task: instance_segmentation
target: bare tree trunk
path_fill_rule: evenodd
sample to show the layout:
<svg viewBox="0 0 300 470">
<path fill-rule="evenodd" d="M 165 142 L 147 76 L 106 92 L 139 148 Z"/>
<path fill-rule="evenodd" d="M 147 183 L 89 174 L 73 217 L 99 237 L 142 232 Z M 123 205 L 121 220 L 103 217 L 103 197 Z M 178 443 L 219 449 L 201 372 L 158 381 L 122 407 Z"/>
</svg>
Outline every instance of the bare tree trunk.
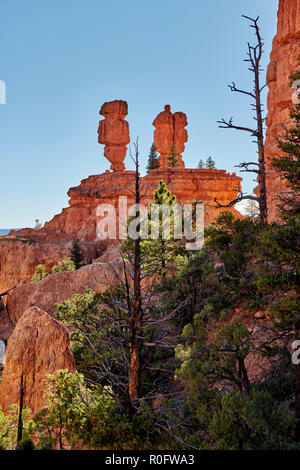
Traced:
<svg viewBox="0 0 300 470">
<path fill-rule="evenodd" d="M 241 168 L 243 172 L 249 172 L 257 174 L 258 186 L 258 196 L 250 195 L 245 195 L 240 191 L 235 199 L 224 205 L 219 203 L 215 198 L 218 207 L 232 207 L 237 203 L 243 200 L 253 200 L 258 202 L 259 206 L 261 223 L 267 224 L 267 198 L 266 193 L 265 170 L 264 139 L 264 119 L 262 115 L 262 111 L 261 94 L 266 85 L 260 86 L 260 75 L 261 69 L 260 65 L 263 52 L 263 44 L 258 23 L 259 18 L 253 19 L 243 15 L 247 19 L 253 24 L 249 25 L 254 28 L 257 40 L 256 46 L 251 46 L 248 42 L 248 57 L 245 61 L 250 63 L 250 70 L 254 75 L 254 86 L 253 91 L 246 91 L 237 88 L 234 82 L 229 87 L 231 91 L 240 93 L 251 97 L 255 102 L 252 106 L 255 113 L 255 119 L 257 123 L 257 128 L 252 128 L 245 126 L 238 126 L 233 123 L 233 118 L 230 118 L 227 122 L 224 118 L 218 121 L 220 128 L 233 129 L 249 132 L 256 140 L 258 151 L 258 162 L 245 162 L 235 166 Z"/>
<path fill-rule="evenodd" d="M 258 185 L 259 193 L 259 198 L 260 218 L 262 223 L 267 223 L 267 197 L 266 192 L 265 169 L 264 140 L 264 135 L 263 124 L 264 120 L 262 116 L 261 91 L 260 80 L 260 62 L 262 55 L 262 49 L 263 45 L 256 19 L 254 22 L 254 26 L 258 40 L 258 48 L 253 51 L 254 57 L 251 54 L 250 45 L 249 48 L 249 55 L 253 69 L 254 75 L 254 85 L 256 106 L 255 104 L 257 123 L 257 137 L 259 161 Z M 256 51 L 257 51 L 258 50 L 258 57 Z"/>
<path fill-rule="evenodd" d="M 130 355 L 129 378 L 129 397 L 132 409 L 136 408 L 137 401 L 139 393 L 140 371 L 141 366 L 142 332 L 142 318 L 143 314 L 142 310 L 141 293 L 141 273 L 140 224 L 137 224 L 137 230 L 138 236 L 134 244 L 134 266 L 133 279 L 134 285 L 133 302 L 131 316 L 129 323 L 130 333 Z M 135 203 L 140 204 L 140 187 L 139 172 L 138 149 L 138 145 L 135 143 L 135 164 L 136 168 L 135 189 Z M 136 217 L 140 217 L 140 212 L 137 210 Z"/>
</svg>

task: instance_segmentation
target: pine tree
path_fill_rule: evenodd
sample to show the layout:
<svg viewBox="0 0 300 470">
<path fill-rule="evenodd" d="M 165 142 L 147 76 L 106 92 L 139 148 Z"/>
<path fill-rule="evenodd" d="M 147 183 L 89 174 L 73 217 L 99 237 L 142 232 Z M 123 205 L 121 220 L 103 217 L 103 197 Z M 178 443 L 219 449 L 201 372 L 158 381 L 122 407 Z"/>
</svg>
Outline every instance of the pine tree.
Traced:
<svg viewBox="0 0 300 470">
<path fill-rule="evenodd" d="M 80 243 L 78 239 L 77 239 L 72 242 L 72 247 L 70 251 L 70 255 L 71 259 L 74 263 L 75 264 L 75 268 L 78 269 L 83 266 L 84 262 L 84 256 L 81 248 Z"/>
<path fill-rule="evenodd" d="M 167 188 L 166 183 L 164 183 L 161 179 L 159 182 L 159 186 L 154 192 L 154 196 L 153 203 L 156 204 L 161 205 L 166 204 L 169 206 L 175 205 L 176 201 L 176 196 L 172 194 L 170 190 Z"/>
<path fill-rule="evenodd" d="M 206 168 L 209 169 L 214 169 L 216 168 L 215 161 L 211 158 L 213 157 L 209 156 L 206 161 Z"/>
<path fill-rule="evenodd" d="M 167 263 L 174 258 L 174 251 L 176 251 L 176 243 L 171 232 L 169 240 L 164 239 L 163 233 L 165 225 L 170 222 L 171 227 L 170 228 L 172 233 L 172 225 L 174 225 L 174 216 L 171 216 L 170 221 L 164 219 L 162 212 L 159 212 L 159 239 L 155 240 L 145 241 L 144 244 L 149 254 L 152 259 L 158 259 L 161 266 L 161 273 L 163 277 L 166 277 L 166 273 Z M 153 202 L 150 203 L 151 210 L 163 205 L 170 207 L 170 208 L 176 204 L 176 195 L 172 194 L 164 182 L 160 180 L 158 188 L 153 192 Z"/>
<path fill-rule="evenodd" d="M 147 169 L 147 173 L 149 173 L 150 170 L 158 169 L 160 165 L 159 162 L 158 154 L 157 154 L 155 145 L 156 144 L 152 143 L 148 159 Z"/>
<path fill-rule="evenodd" d="M 201 158 L 198 165 L 198 169 L 203 169 L 204 167 L 204 163 L 202 159 Z"/>
<path fill-rule="evenodd" d="M 35 267 L 34 273 L 32 277 L 32 281 L 37 282 L 41 281 L 42 280 L 50 274 L 46 272 L 46 270 L 45 265 L 40 264 L 36 266 Z"/>
<path fill-rule="evenodd" d="M 180 249 L 182 241 L 174 238 L 174 227 L 178 217 L 174 212 L 174 207 L 177 203 L 176 196 L 169 190 L 164 182 L 160 179 L 158 187 L 153 194 L 153 199 L 149 204 L 150 211 L 145 216 L 147 219 L 147 223 L 141 222 L 141 250 L 142 266 L 143 272 L 154 272 L 165 277 L 167 270 L 171 269 L 176 256 Z M 121 249 L 125 256 L 133 257 L 134 247 L 134 241 L 130 238 L 122 242 Z M 170 214 L 168 214 L 168 206 L 170 209 Z"/>
<path fill-rule="evenodd" d="M 43 225 L 42 224 L 39 219 L 35 219 L 35 224 L 34 229 L 37 230 L 41 229 Z"/>
<path fill-rule="evenodd" d="M 178 152 L 175 144 L 171 144 L 168 157 L 168 167 L 173 168 L 175 168 L 179 166 Z"/>
</svg>

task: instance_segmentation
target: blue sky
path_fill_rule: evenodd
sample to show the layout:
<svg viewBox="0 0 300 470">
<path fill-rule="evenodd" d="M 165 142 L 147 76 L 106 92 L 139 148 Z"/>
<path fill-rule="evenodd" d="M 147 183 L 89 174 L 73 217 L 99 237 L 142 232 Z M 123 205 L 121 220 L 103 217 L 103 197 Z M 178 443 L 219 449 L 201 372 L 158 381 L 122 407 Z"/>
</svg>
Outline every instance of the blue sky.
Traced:
<svg viewBox="0 0 300 470">
<path fill-rule="evenodd" d="M 153 140 L 153 120 L 166 104 L 171 104 L 173 110 L 187 113 L 189 138 L 183 157 L 187 167 L 196 167 L 200 159 L 212 155 L 218 168 L 236 172 L 234 165 L 244 160 L 253 159 L 256 149 L 249 135 L 230 130 L 218 129 L 216 122 L 219 118 L 234 116 L 235 123 L 252 124 L 248 97 L 231 93 L 226 85 L 233 80 L 241 87 L 250 87 L 252 78 L 244 61 L 248 40 L 254 40 L 253 32 L 241 15 L 260 16 L 265 45 L 264 67 L 268 63 L 272 40 L 276 30 L 276 17 L 278 0 L 152 0 L 0 0 L 0 79 L 5 81 L 7 89 L 6 105 L 0 105 L 1 196 L 0 203 L 0 227 L 14 227 L 33 226 L 36 217 L 45 223 L 68 204 L 67 190 L 90 175 L 104 172 L 110 165 L 103 156 L 103 147 L 97 143 L 98 112 L 103 102 L 118 99 L 128 100 L 131 142 L 139 135 L 142 167 L 146 166 L 150 146 Z M 244 178 L 244 190 L 251 191 L 255 185 L 250 176 Z M 128 170 L 133 168 L 128 155 L 125 162 Z"/>
</svg>

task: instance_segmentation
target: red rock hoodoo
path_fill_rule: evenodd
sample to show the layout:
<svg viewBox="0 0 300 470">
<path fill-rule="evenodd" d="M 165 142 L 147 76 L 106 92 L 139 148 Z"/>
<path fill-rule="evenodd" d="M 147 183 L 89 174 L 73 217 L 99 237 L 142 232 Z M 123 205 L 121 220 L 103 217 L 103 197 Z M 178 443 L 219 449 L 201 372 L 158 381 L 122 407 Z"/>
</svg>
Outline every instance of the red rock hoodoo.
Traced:
<svg viewBox="0 0 300 470">
<path fill-rule="evenodd" d="M 165 105 L 163 112 L 159 113 L 153 122 L 153 126 L 155 127 L 154 136 L 154 143 L 157 150 L 160 154 L 159 160 L 160 164 L 160 168 L 166 168 L 168 165 L 168 157 L 172 145 L 175 145 L 178 153 L 177 157 L 178 161 L 178 165 L 181 169 L 185 166 L 181 155 L 184 151 L 186 143 L 188 139 L 188 134 L 185 128 L 187 125 L 187 118 L 185 114 L 181 112 L 177 112 L 172 114 L 170 105 Z"/>
<path fill-rule="evenodd" d="M 123 162 L 125 158 L 127 149 L 127 145 L 130 141 L 128 122 L 124 119 L 128 112 L 128 107 L 127 102 L 120 100 L 116 100 L 114 101 L 104 103 L 101 108 L 100 113 L 105 119 L 99 122 L 98 134 L 99 134 L 98 142 L 105 145 L 104 154 L 111 164 L 111 170 L 116 171 L 126 170 Z"/>
<path fill-rule="evenodd" d="M 268 210 L 269 222 L 276 221 L 278 216 L 278 196 L 288 190 L 285 183 L 271 166 L 270 161 L 274 156 L 279 154 L 277 146 L 277 139 L 283 132 L 283 125 L 288 125 L 290 121 L 289 110 L 292 104 L 292 90 L 290 86 L 290 76 L 299 66 L 298 58 L 300 55 L 300 0 L 279 0 L 278 19 L 277 33 L 273 41 L 273 45 L 267 73 L 267 81 L 269 89 L 268 98 L 268 106 L 267 129 L 265 146 L 266 164 L 266 177 L 268 204 Z"/>
</svg>

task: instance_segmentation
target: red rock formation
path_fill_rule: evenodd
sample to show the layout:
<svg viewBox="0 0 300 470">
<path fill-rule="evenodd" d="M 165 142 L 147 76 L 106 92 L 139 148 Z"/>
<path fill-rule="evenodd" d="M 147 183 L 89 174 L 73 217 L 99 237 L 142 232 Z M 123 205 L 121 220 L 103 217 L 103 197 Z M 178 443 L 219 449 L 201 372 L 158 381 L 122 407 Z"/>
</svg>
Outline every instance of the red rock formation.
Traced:
<svg viewBox="0 0 300 470">
<path fill-rule="evenodd" d="M 153 122 L 153 126 L 156 128 L 154 132 L 154 143 L 157 150 L 160 154 L 159 160 L 160 162 L 160 168 L 164 168 L 168 167 L 168 156 L 172 145 L 175 145 L 178 152 L 178 166 L 182 168 L 185 166 L 181 155 L 184 151 L 185 145 L 188 139 L 188 135 L 185 127 L 188 125 L 185 113 L 179 112 L 172 114 L 170 105 L 165 105 L 163 112 L 159 113 Z"/>
<path fill-rule="evenodd" d="M 6 412 L 9 405 L 19 401 L 20 383 L 22 372 L 25 384 L 25 404 L 36 413 L 44 405 L 45 375 L 62 368 L 75 369 L 74 362 L 69 350 L 69 342 L 67 330 L 37 306 L 53 314 L 55 303 L 70 299 L 73 293 L 83 293 L 87 287 L 100 292 L 117 281 L 109 265 L 98 264 L 97 259 L 116 260 L 119 256 L 119 240 L 99 240 L 97 232 L 97 208 L 103 204 L 114 204 L 118 221 L 120 196 L 127 196 L 127 207 L 134 203 L 135 172 L 115 171 L 124 169 L 123 163 L 129 138 L 128 124 L 124 119 L 127 113 L 127 104 L 121 100 L 103 104 L 100 113 L 106 118 L 99 124 L 99 142 L 105 143 L 105 154 L 111 162 L 114 172 L 91 176 L 69 190 L 69 206 L 39 230 L 25 229 L 0 238 L 0 293 L 16 285 L 20 285 L 9 294 L 6 306 L 0 305 L 0 340 L 9 338 L 2 382 L 0 386 L 0 403 Z M 218 212 L 215 206 L 214 198 L 225 204 L 234 198 L 241 179 L 234 174 L 227 174 L 225 170 L 202 170 L 179 168 L 159 168 L 142 178 L 144 196 L 141 202 L 146 205 L 153 199 L 153 193 L 161 179 L 177 197 L 177 201 L 181 204 L 202 200 L 206 206 L 205 222 L 210 223 Z M 172 114 L 168 108 L 158 118 L 156 134 L 159 144 L 158 150 L 162 152 L 161 157 L 165 162 L 170 149 L 170 144 L 175 144 L 178 151 L 182 153 L 187 140 L 186 117 L 183 113 Z M 76 238 L 80 239 L 87 262 L 94 262 L 74 272 L 64 272 L 52 275 L 40 282 L 21 285 L 30 282 L 36 264 L 45 264 L 47 271 L 69 254 L 71 243 Z"/>
<path fill-rule="evenodd" d="M 78 187 L 72 188 L 68 191 L 70 208 L 66 209 L 45 225 L 46 229 L 51 231 L 60 230 L 61 234 L 65 233 L 74 238 L 78 234 L 80 239 L 85 239 L 85 233 L 89 240 L 95 240 L 97 220 L 96 209 L 101 204 L 114 204 L 118 215 L 119 196 L 127 196 L 128 206 L 134 203 L 134 197 L 132 193 L 135 182 L 135 173 L 130 171 L 114 173 L 106 173 L 92 176 L 82 181 Z M 214 197 L 225 204 L 235 197 L 236 193 L 235 188 L 240 185 L 241 178 L 234 173 L 232 175 L 223 170 L 165 168 L 165 169 L 152 170 L 149 174 L 141 178 L 144 196 L 142 200 L 142 204 L 148 204 L 153 198 L 153 192 L 157 188 L 159 180 L 163 180 L 171 191 L 176 194 L 178 202 L 182 204 L 198 200 L 203 201 L 206 207 L 206 223 L 211 223 L 219 212 L 214 201 Z M 84 221 L 85 226 L 90 228 L 83 231 L 81 213 L 89 214 Z M 69 211 L 73 213 L 71 221 L 68 215 Z M 23 230 L 17 233 L 23 234 Z"/>
<path fill-rule="evenodd" d="M 27 310 L 22 316 L 17 324 L 13 333 L 8 342 L 2 379 L 0 386 L 0 405 L 5 413 L 7 412 L 10 405 L 15 403 L 19 403 L 21 378 L 22 374 L 24 378 L 24 404 L 31 409 L 34 414 L 40 411 L 46 404 L 46 400 L 44 394 L 47 387 L 46 378 L 47 374 L 53 374 L 60 369 L 67 369 L 71 372 L 75 372 L 75 364 L 74 359 L 70 351 L 69 335 L 67 329 L 49 315 L 36 307 Z"/>
<path fill-rule="evenodd" d="M 70 255 L 71 241 L 77 238 L 75 231 L 65 232 L 59 229 L 59 223 L 57 229 L 58 230 L 45 228 L 41 230 L 25 229 L 19 232 L 17 236 L 4 237 L 0 237 L 0 293 L 15 286 L 30 282 L 36 265 L 41 264 L 45 264 L 47 272 L 51 272 L 52 265 L 58 264 L 61 260 Z M 81 237 L 81 243 L 87 262 L 97 259 L 107 248 L 107 244 L 99 241 L 95 241 L 95 236 L 92 242 Z M 71 229 L 70 219 L 67 213 L 63 211 L 62 217 L 66 216 L 63 225 Z M 82 226 L 79 220 L 74 225 L 79 232 Z M 55 225 L 56 218 L 52 224 Z M 77 211 L 79 216 L 81 211 Z M 95 234 L 95 227 L 93 232 Z"/>
<path fill-rule="evenodd" d="M 292 104 L 292 92 L 289 78 L 292 72 L 299 67 L 298 60 L 300 53 L 300 4 L 299 0 L 279 0 L 278 21 L 277 33 L 273 41 L 273 45 L 267 75 L 267 81 L 269 89 L 268 98 L 268 106 L 267 129 L 265 147 L 267 176 L 266 181 L 267 185 L 268 209 L 269 221 L 271 222 L 277 219 L 278 213 L 277 205 L 279 195 L 287 191 L 285 182 L 281 180 L 277 172 L 271 167 L 270 162 L 271 158 L 279 153 L 276 143 L 277 138 L 283 133 L 282 125 L 288 125 L 290 121 L 289 114 L 289 109 Z"/>
<path fill-rule="evenodd" d="M 184 163 L 182 160 L 182 155 L 180 155 L 184 152 L 185 148 L 185 143 L 187 142 L 188 138 L 188 134 L 186 129 L 185 128 L 188 124 L 186 114 L 182 112 L 177 112 L 173 114 L 174 126 L 174 143 L 179 153 L 179 167 L 183 167 L 184 169 Z"/>
<path fill-rule="evenodd" d="M 99 142 L 105 144 L 105 154 L 111 162 L 114 172 L 91 176 L 81 182 L 79 186 L 71 188 L 68 193 L 70 207 L 64 209 L 40 230 L 24 229 L 17 232 L 12 231 L 8 237 L 0 237 L 0 292 L 15 286 L 30 282 L 36 265 L 45 263 L 47 271 L 69 254 L 72 240 L 79 239 L 84 250 L 86 262 L 90 263 L 104 254 L 108 247 L 116 244 L 116 240 L 100 240 L 97 231 L 98 218 L 97 210 L 100 205 L 111 204 L 115 205 L 118 229 L 119 201 L 120 196 L 126 196 L 128 207 L 134 203 L 133 191 L 135 184 L 135 173 L 131 171 L 116 171 L 124 169 L 123 159 L 126 153 L 126 146 L 129 142 L 129 131 L 128 124 L 124 119 L 127 113 L 127 102 L 119 100 L 104 103 L 99 113 L 106 118 L 99 123 Z M 215 196 L 220 203 L 226 204 L 236 196 L 236 188 L 240 186 L 241 179 L 234 174 L 227 174 L 225 170 L 185 169 L 181 155 L 188 137 L 186 129 L 187 121 L 186 114 L 179 112 L 171 113 L 170 106 L 166 105 L 164 111 L 158 115 L 153 124 L 156 128 L 153 139 L 160 154 L 161 169 L 150 172 L 147 176 L 141 178 L 145 194 L 142 203 L 146 205 L 153 199 L 153 193 L 162 179 L 177 197 L 177 201 L 181 204 L 203 200 L 206 210 L 206 223 L 212 222 L 218 212 L 214 200 Z M 174 144 L 179 152 L 180 168 L 167 168 L 167 158 L 172 144 Z"/>
<path fill-rule="evenodd" d="M 128 112 L 127 102 L 119 100 L 104 103 L 101 108 L 100 113 L 105 119 L 99 122 L 98 134 L 99 134 L 98 142 L 105 145 L 104 154 L 111 164 L 111 170 L 116 171 L 121 171 L 125 169 L 124 163 L 123 162 L 126 155 L 127 147 L 130 141 L 128 122 L 124 119 Z"/>
<path fill-rule="evenodd" d="M 62 272 L 51 275 L 41 281 L 28 284 L 17 287 L 9 294 L 6 307 L 2 315 L 0 309 L 0 339 L 7 340 L 23 313 L 31 307 L 36 306 L 52 315 L 54 314 L 56 303 L 60 303 L 66 300 L 70 300 L 73 294 L 78 293 L 82 294 L 89 288 L 96 292 L 102 292 L 106 290 L 108 285 L 113 285 L 118 282 L 115 272 L 122 273 L 122 263 L 118 261 L 108 263 L 94 263 L 83 267 L 76 271 Z M 7 325 L 3 332 L 5 336 L 1 337 L 2 323 Z"/>
<path fill-rule="evenodd" d="M 36 264 L 46 264 L 47 270 L 67 256 L 71 245 L 70 241 L 79 238 L 86 255 L 86 260 L 90 262 L 105 255 L 107 248 L 118 242 L 107 240 L 102 241 L 97 239 L 96 227 L 98 219 L 96 213 L 97 207 L 101 204 L 114 204 L 118 215 L 119 196 L 128 196 L 128 206 L 134 203 L 132 191 L 135 183 L 135 172 L 122 172 L 106 173 L 92 176 L 82 181 L 80 185 L 69 190 L 70 206 L 57 215 L 40 230 L 24 229 L 19 231 L 11 237 L 0 237 L 0 293 L 14 286 L 30 282 Z M 202 200 L 205 205 L 206 216 L 205 223 L 211 223 L 219 212 L 214 201 L 215 196 L 221 203 L 226 204 L 236 196 L 235 188 L 240 185 L 241 178 L 222 170 L 167 168 L 150 171 L 150 174 L 142 178 L 145 195 L 141 203 L 148 204 L 153 198 L 153 192 L 157 187 L 160 179 L 165 181 L 169 188 L 176 196 L 180 204 Z"/>
</svg>

